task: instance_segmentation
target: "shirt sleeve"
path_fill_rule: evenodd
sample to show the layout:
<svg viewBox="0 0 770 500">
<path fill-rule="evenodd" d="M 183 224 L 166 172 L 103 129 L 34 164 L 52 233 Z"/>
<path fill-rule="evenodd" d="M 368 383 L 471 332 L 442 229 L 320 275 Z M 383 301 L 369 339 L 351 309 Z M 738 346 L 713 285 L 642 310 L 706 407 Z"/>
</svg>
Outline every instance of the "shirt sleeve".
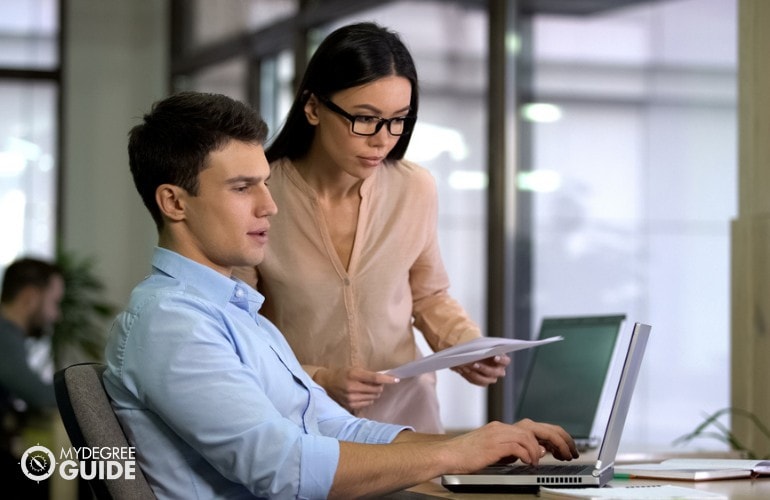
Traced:
<svg viewBox="0 0 770 500">
<path fill-rule="evenodd" d="M 317 402 L 319 428 L 324 435 L 332 436 L 342 441 L 348 441 L 369 444 L 386 444 L 392 442 L 401 431 L 408 430 L 414 430 L 412 427 L 382 423 L 354 416 L 329 397 L 322 387 L 314 383 L 314 390 L 318 393 Z"/>
<path fill-rule="evenodd" d="M 259 359 L 244 359 L 253 352 L 242 348 L 241 339 L 229 334 L 226 315 L 208 304 L 181 295 L 173 300 L 164 299 L 155 311 L 131 318 L 137 323 L 123 327 L 131 331 L 152 332 L 152 335 L 128 336 L 128 345 L 123 349 L 124 361 L 121 378 L 125 386 L 189 446 L 202 456 L 224 477 L 244 485 L 258 497 L 310 498 L 328 496 L 339 459 L 339 443 L 332 437 L 305 432 L 301 421 L 282 415 L 268 395 L 265 384 L 292 384 L 285 388 L 287 397 L 297 390 L 295 378 L 275 376 L 279 363 L 268 364 Z M 264 356 L 268 362 L 277 358 L 268 346 Z"/>
<path fill-rule="evenodd" d="M 422 333 L 433 350 L 438 351 L 481 336 L 480 328 L 468 315 L 464 308 L 448 293 L 450 283 L 440 252 L 437 228 L 438 207 L 436 186 L 432 176 L 426 175 L 420 185 L 425 202 L 427 217 L 426 221 L 428 236 L 425 246 L 411 268 L 409 277 L 413 298 L 413 308 L 414 324 Z"/>
</svg>

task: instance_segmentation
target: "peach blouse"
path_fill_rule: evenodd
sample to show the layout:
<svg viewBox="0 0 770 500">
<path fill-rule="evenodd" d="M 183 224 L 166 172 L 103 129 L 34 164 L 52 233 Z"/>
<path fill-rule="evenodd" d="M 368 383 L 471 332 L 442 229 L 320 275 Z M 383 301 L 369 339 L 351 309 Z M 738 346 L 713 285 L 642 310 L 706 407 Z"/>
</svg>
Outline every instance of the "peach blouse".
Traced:
<svg viewBox="0 0 770 500">
<path fill-rule="evenodd" d="M 322 366 L 357 366 L 374 371 L 392 368 L 420 357 L 413 333 L 413 325 L 421 332 L 432 349 L 440 350 L 482 335 L 478 326 L 472 321 L 459 303 L 448 295 L 449 281 L 440 255 L 437 233 L 437 192 L 434 179 L 428 170 L 404 160 L 384 165 L 362 183 L 360 190 L 361 201 L 354 243 L 348 268 L 344 267 L 334 248 L 328 229 L 334 221 L 326 220 L 313 190 L 304 180 L 288 159 L 272 163 L 269 188 L 279 210 L 271 220 L 270 239 L 264 260 L 258 267 L 258 288 L 267 297 L 262 312 L 279 327 L 311 377 Z M 442 432 L 433 373 L 387 385 L 381 398 L 373 405 L 359 412 L 360 416 L 386 422 L 410 425 L 420 432 Z"/>
</svg>

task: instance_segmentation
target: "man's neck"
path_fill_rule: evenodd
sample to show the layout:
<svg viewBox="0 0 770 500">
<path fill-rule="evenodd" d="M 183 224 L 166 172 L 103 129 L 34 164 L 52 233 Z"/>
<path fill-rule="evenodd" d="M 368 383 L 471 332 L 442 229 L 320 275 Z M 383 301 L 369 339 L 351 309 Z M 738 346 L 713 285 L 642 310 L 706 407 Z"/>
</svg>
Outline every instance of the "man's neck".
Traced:
<svg viewBox="0 0 770 500">
<path fill-rule="evenodd" d="M 189 234 L 178 228 L 165 228 L 161 233 L 158 242 L 158 247 L 171 251 L 200 264 L 210 268 L 223 275 L 228 277 L 232 277 L 232 267 L 227 267 L 217 266 L 202 253 L 198 249 L 195 244 L 192 244 L 189 239 Z"/>
<path fill-rule="evenodd" d="M 28 329 L 28 319 L 26 314 L 11 304 L 0 304 L 0 316 L 1 316 L 8 321 L 16 325 L 23 331 L 26 333 Z"/>
</svg>

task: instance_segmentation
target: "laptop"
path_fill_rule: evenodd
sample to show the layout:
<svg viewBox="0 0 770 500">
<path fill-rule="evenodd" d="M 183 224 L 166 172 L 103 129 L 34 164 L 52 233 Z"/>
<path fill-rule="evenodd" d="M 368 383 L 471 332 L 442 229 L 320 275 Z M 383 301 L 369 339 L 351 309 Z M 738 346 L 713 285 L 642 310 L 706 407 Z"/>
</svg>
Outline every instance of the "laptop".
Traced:
<svg viewBox="0 0 770 500">
<path fill-rule="evenodd" d="M 496 464 L 471 474 L 449 474 L 441 476 L 441 484 L 451 492 L 496 492 L 535 493 L 540 486 L 557 487 L 603 487 L 613 478 L 615 460 L 637 378 L 639 373 L 644 352 L 649 338 L 651 326 L 635 322 L 632 332 L 597 460 L 594 464 L 542 464 L 534 467 L 524 464 L 500 465 Z M 553 402 L 558 406 L 562 402 Z"/>
<path fill-rule="evenodd" d="M 601 439 L 592 432 L 622 323 L 626 315 L 604 315 L 602 316 L 560 317 L 543 318 L 538 339 L 561 336 L 564 340 L 539 347 L 528 352 L 531 356 L 514 414 L 515 422 L 525 418 L 560 425 L 573 437 L 580 451 L 597 448 Z M 552 403 L 559 400 L 558 406 Z"/>
</svg>

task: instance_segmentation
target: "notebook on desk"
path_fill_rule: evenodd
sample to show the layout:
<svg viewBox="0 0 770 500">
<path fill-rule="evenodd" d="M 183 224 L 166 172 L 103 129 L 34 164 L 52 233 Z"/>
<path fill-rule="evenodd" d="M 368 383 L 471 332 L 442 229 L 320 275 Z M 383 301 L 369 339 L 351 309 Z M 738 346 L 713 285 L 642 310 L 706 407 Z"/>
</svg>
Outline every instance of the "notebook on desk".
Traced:
<svg viewBox="0 0 770 500">
<path fill-rule="evenodd" d="M 596 463 L 592 464 L 575 464 L 527 466 L 523 464 L 501 465 L 494 465 L 470 474 L 450 474 L 441 476 L 441 484 L 450 491 L 459 492 L 536 492 L 540 486 L 557 487 L 604 487 L 613 477 L 614 463 L 640 367 L 651 329 L 649 325 L 634 323 L 625 358 Z"/>
<path fill-rule="evenodd" d="M 575 440 L 579 450 L 583 451 L 598 447 L 600 438 L 592 433 L 602 394 L 624 315 L 605 315 L 601 316 L 561 317 L 543 318 L 537 340 L 558 336 L 564 337 L 562 341 L 552 343 L 532 350 L 531 357 L 515 410 L 515 422 L 526 417 L 536 421 L 553 423 L 564 428 Z"/>
</svg>

